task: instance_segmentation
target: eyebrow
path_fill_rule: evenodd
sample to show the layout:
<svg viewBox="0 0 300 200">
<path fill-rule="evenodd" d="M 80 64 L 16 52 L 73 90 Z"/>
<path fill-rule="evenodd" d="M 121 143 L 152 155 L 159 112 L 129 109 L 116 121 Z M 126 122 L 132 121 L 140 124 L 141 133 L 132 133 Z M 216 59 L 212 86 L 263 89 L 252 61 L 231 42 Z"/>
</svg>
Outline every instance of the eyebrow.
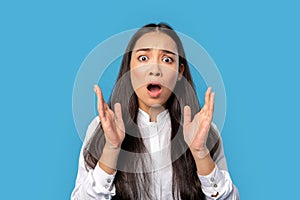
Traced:
<svg viewBox="0 0 300 200">
<path fill-rule="evenodd" d="M 140 48 L 142 49 L 133 50 L 137 52 L 142 51 L 149 51 L 153 49 L 154 48 Z M 177 54 L 171 51 L 163 49 L 158 49 L 166 53 L 173 54 L 173 55 L 177 55 Z"/>
</svg>

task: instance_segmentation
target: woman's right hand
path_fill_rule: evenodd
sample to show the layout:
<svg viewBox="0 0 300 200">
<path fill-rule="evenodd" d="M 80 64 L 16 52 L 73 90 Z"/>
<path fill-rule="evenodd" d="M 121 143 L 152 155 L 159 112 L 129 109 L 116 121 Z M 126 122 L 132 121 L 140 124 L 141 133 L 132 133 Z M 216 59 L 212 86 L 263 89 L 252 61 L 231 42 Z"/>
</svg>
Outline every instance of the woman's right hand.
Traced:
<svg viewBox="0 0 300 200">
<path fill-rule="evenodd" d="M 119 149 L 125 137 L 125 128 L 122 116 L 121 104 L 117 102 L 114 106 L 114 112 L 112 111 L 104 100 L 102 92 L 98 85 L 94 85 L 94 90 L 97 96 L 97 105 L 98 113 L 100 120 L 104 133 L 106 141 L 105 147 L 113 149 Z"/>
</svg>

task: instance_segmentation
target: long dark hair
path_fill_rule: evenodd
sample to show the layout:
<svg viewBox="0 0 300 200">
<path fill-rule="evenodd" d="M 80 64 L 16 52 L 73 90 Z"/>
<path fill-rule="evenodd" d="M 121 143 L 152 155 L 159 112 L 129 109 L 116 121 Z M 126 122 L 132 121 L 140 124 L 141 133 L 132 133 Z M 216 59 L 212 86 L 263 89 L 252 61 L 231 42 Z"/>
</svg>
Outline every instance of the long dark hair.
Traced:
<svg viewBox="0 0 300 200">
<path fill-rule="evenodd" d="M 200 106 L 195 91 L 190 71 L 181 40 L 173 29 L 168 25 L 163 22 L 158 24 L 148 24 L 139 29 L 132 37 L 123 56 L 121 66 L 114 89 L 108 103 L 111 109 L 116 102 L 121 103 L 126 135 L 121 147 L 122 150 L 135 153 L 148 153 L 141 137 L 140 131 L 137 126 L 138 104 L 138 100 L 131 83 L 130 74 L 130 63 L 132 51 L 138 39 L 146 33 L 158 31 L 166 34 L 172 38 L 177 46 L 179 57 L 179 67 L 182 63 L 185 68 L 183 74 L 183 78 L 187 81 L 178 81 L 172 94 L 165 105 L 169 112 L 171 120 L 171 156 L 173 172 L 172 185 L 172 193 L 174 199 L 204 199 L 204 195 L 201 189 L 201 184 L 197 175 L 197 169 L 192 155 L 183 138 L 182 116 L 183 106 L 188 105 L 191 107 L 192 117 L 200 110 Z M 148 199 L 152 199 L 149 189 L 151 183 L 148 172 L 136 173 L 118 170 L 114 180 L 116 188 L 116 195 L 112 199 Z M 99 124 L 93 135 L 86 145 L 83 152 L 86 166 L 93 169 L 96 165 L 102 153 L 105 142 L 103 130 Z M 141 167 L 146 169 L 147 166 L 144 160 L 138 160 L 140 166 L 131 164 L 137 162 L 136 158 L 125 157 L 121 150 L 119 157 L 117 166 L 122 166 L 122 169 L 136 167 Z M 212 158 L 219 147 L 220 141 L 215 131 L 211 127 L 208 139 L 213 145 L 209 147 Z"/>
</svg>

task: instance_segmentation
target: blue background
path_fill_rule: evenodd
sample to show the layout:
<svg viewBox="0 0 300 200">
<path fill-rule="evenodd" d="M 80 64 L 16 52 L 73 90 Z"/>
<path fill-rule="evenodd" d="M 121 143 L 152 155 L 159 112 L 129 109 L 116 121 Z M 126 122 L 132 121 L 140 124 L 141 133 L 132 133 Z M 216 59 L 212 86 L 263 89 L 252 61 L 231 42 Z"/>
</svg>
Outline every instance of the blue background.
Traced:
<svg viewBox="0 0 300 200">
<path fill-rule="evenodd" d="M 289 0 L 285 1 L 205 1 L 127 1 L 113 2 L 96 0 L 84 1 L 28 1 L 1 1 L 0 6 L 0 58 L 0 89 L 1 143 L 0 147 L 1 159 L 0 177 L 1 199 L 51 199 L 60 200 L 69 199 L 76 177 L 79 152 L 82 143 L 76 131 L 72 114 L 72 90 L 77 71 L 84 59 L 94 47 L 107 38 L 122 31 L 139 27 L 147 23 L 164 21 L 169 23 L 177 30 L 193 38 L 206 49 L 217 65 L 223 78 L 227 94 L 227 115 L 222 134 L 226 156 L 232 179 L 239 189 L 241 198 L 245 200 L 274 199 L 294 199 L 298 194 L 299 167 L 299 115 L 299 44 L 299 5 L 294 1 Z"/>
</svg>

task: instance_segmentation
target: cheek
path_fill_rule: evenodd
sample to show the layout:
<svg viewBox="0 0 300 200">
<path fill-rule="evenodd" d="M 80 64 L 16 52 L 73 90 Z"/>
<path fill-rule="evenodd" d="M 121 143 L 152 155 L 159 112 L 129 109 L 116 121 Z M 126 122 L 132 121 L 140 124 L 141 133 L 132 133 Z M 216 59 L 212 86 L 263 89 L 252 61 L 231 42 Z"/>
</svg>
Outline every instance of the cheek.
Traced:
<svg viewBox="0 0 300 200">
<path fill-rule="evenodd" d="M 168 89 L 172 90 L 174 89 L 177 82 L 178 75 L 179 73 L 175 70 L 168 70 L 165 74 L 164 72 L 165 78 L 164 76 L 166 87 L 168 87 Z"/>
<path fill-rule="evenodd" d="M 138 68 L 134 68 L 130 70 L 130 73 L 132 85 L 134 90 L 138 89 L 139 88 L 145 84 L 145 79 L 144 72 L 141 70 L 136 69 Z"/>
</svg>

